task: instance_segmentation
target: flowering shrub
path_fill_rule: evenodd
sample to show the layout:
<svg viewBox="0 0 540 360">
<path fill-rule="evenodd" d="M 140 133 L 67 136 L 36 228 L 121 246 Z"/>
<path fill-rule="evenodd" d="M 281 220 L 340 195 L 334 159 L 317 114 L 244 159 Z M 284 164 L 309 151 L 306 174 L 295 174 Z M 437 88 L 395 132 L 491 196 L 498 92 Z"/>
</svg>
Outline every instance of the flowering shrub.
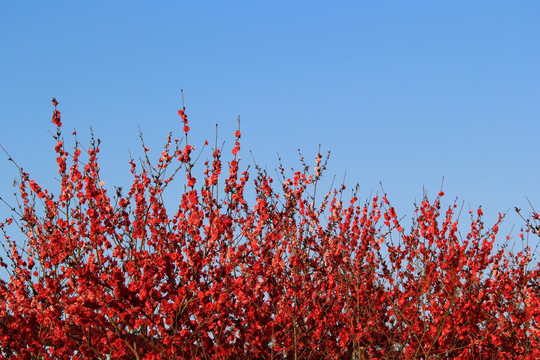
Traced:
<svg viewBox="0 0 540 360">
<path fill-rule="evenodd" d="M 457 206 L 441 209 L 442 192 L 432 201 L 425 197 L 417 207 L 410 228 L 406 230 L 384 193 L 360 204 L 355 191 L 345 201 L 345 185 L 317 199 L 316 192 L 326 163 L 318 153 L 313 169 L 302 161 L 303 168 L 289 175 L 281 166 L 275 179 L 257 167 L 253 181 L 248 171 L 240 169 L 240 130 L 236 131 L 230 162 L 222 163 L 222 149 L 214 148 L 201 180 L 194 176 L 193 146 L 187 141 L 190 130 L 185 109 L 179 110 L 184 134 L 182 141 L 169 137 L 157 164 L 145 156 L 141 164 L 131 161 L 132 184 L 125 195 L 119 187 L 111 194 L 100 179 L 98 161 L 99 141 L 92 140 L 85 159 L 78 141 L 70 154 L 63 144 L 61 115 L 53 98 L 57 162 L 61 185 L 58 197 L 42 187 L 21 170 L 19 206 L 13 209 L 13 216 L 0 224 L 7 258 L 0 263 L 9 273 L 9 280 L 0 282 L 0 357 L 20 359 L 230 359 L 234 358 L 259 359 L 536 359 L 540 357 L 540 316 L 539 273 L 528 247 L 517 253 L 493 249 L 500 220 L 487 229 L 482 221 L 482 210 L 472 213 L 466 236 L 461 235 L 454 212 Z M 164 206 L 164 190 L 180 173 L 185 175 L 185 186 L 174 214 Z M 8 225 L 19 227 L 25 237 L 24 244 L 9 237 Z M 247 202 L 246 189 L 254 192 L 254 201 Z"/>
</svg>

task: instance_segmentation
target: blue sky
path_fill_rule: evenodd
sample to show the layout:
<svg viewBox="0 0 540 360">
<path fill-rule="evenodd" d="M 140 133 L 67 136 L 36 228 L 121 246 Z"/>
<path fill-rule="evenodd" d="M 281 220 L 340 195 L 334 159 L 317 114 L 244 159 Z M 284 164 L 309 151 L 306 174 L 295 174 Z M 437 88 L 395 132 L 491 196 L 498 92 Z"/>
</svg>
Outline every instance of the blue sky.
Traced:
<svg viewBox="0 0 540 360">
<path fill-rule="evenodd" d="M 333 151 L 327 175 L 347 176 L 346 184 L 359 183 L 362 199 L 380 190 L 379 181 L 401 214 L 412 216 L 414 199 L 421 200 L 424 187 L 432 196 L 438 192 L 443 178 L 447 204 L 458 196 L 467 209 L 482 206 L 489 222 L 515 205 L 528 210 L 526 196 L 540 209 L 540 168 L 538 163 L 540 124 L 540 2 L 479 1 L 475 2 L 394 1 L 376 2 L 352 1 L 131 1 L 55 2 L 6 2 L 0 15 L 0 31 L 3 53 L 0 57 L 0 105 L 2 109 L 0 142 L 39 182 L 55 187 L 54 143 L 47 132 L 55 130 L 50 121 L 52 96 L 60 102 L 68 147 L 73 141 L 68 135 L 74 127 L 84 145 L 91 128 L 102 141 L 101 164 L 107 185 L 128 185 L 129 151 L 140 155 L 139 125 L 149 146 L 158 153 L 169 131 L 181 135 L 177 113 L 183 88 L 195 143 L 214 138 L 215 123 L 220 123 L 219 137 L 231 147 L 238 114 L 241 120 L 244 159 L 250 162 L 249 149 L 259 163 L 273 170 L 278 164 L 278 151 L 287 167 L 298 167 L 298 147 L 311 160 L 319 148 Z M 0 164 L 0 195 L 9 197 L 17 171 L 2 157 Z M 509 214 L 506 233 L 512 224 L 523 225 L 514 214 Z"/>
</svg>

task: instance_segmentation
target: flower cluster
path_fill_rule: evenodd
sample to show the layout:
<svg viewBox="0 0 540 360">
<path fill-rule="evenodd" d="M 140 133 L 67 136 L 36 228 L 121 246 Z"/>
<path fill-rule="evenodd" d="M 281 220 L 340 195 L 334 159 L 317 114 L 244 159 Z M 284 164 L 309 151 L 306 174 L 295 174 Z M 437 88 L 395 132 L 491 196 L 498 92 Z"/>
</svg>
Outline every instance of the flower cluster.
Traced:
<svg viewBox="0 0 540 360">
<path fill-rule="evenodd" d="M 285 359 L 493 359 L 540 359 L 540 315 L 539 272 L 528 246 L 516 253 L 493 248 L 499 223 L 485 228 L 481 211 L 471 213 L 466 234 L 460 233 L 454 205 L 444 210 L 441 204 L 442 192 L 432 201 L 425 197 L 417 207 L 410 227 L 407 231 L 385 193 L 360 203 L 355 190 L 347 201 L 344 186 L 317 199 L 314 192 L 322 176 L 321 153 L 317 154 L 313 171 L 308 165 L 288 176 L 282 168 L 275 179 L 257 167 L 254 179 L 239 166 L 240 130 L 236 131 L 233 158 L 223 170 L 222 149 L 214 148 L 211 159 L 206 162 L 203 181 L 197 182 L 191 171 L 195 165 L 187 135 L 190 130 L 184 108 L 179 111 L 186 143 L 169 137 L 157 165 L 146 157 L 138 164 L 131 160 L 132 183 L 125 195 L 120 187 L 111 195 L 100 178 L 98 159 L 99 141 L 92 141 L 84 157 L 78 142 L 70 155 L 64 148 L 56 99 L 52 122 L 58 127 L 55 148 L 61 184 L 57 197 L 22 172 L 19 204 L 12 218 L 0 224 L 4 237 L 2 244 L 11 263 L 0 262 L 9 273 L 9 279 L 0 282 L 0 357 L 18 359 Z M 182 194 L 166 194 L 166 188 L 180 171 L 187 175 Z M 9 227 L 18 226 L 24 235 L 24 244 L 10 237 Z M 164 205 L 164 196 L 178 197 L 178 207 L 172 211 Z"/>
</svg>

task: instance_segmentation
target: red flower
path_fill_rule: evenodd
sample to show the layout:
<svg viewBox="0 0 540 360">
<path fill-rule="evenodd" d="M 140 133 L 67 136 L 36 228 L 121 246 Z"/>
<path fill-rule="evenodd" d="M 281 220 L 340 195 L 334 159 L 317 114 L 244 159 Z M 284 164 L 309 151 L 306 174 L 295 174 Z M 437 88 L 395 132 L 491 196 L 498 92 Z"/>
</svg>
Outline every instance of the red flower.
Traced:
<svg viewBox="0 0 540 360">
<path fill-rule="evenodd" d="M 99 142 L 83 147 L 76 144 L 71 157 L 59 136 L 55 143 L 59 188 L 53 192 L 41 187 L 22 171 L 15 219 L 0 224 L 2 247 L 12 266 L 0 259 L 0 268 L 11 266 L 9 277 L 0 282 L 0 358 L 94 358 L 103 353 L 112 359 L 281 358 L 323 359 L 378 358 L 539 359 L 539 271 L 525 242 L 522 251 L 512 253 L 493 245 L 504 214 L 490 228 L 478 217 L 459 229 L 454 205 L 441 211 L 440 194 L 432 202 L 426 197 L 415 208 L 406 233 L 385 194 L 360 204 L 356 192 L 347 199 L 344 186 L 322 195 L 307 165 L 287 175 L 284 169 L 279 174 L 279 183 L 259 167 L 251 183 L 248 170 L 241 170 L 239 131 L 236 132 L 227 178 L 220 148 L 213 149 L 206 162 L 191 161 L 194 146 L 186 142 L 183 148 L 169 137 L 157 163 L 150 161 L 145 147 L 141 169 L 132 159 L 130 188 L 109 193 L 100 177 Z M 538 214 L 534 211 L 519 238 L 535 235 Z M 167 188 L 180 172 L 186 177 L 186 186 Z M 11 240 L 6 228 L 10 223 L 24 232 Z M 320 153 L 316 158 L 315 175 L 319 177 L 324 167 Z M 205 174 L 199 188 L 194 174 Z M 55 110 L 52 121 L 60 123 L 60 113 Z M 187 117 L 182 109 L 183 125 L 187 128 Z M 89 156 L 80 156 L 82 147 Z"/>
<path fill-rule="evenodd" d="M 55 109 L 53 112 L 52 122 L 57 126 L 60 127 L 62 126 L 61 119 L 61 115 L 60 111 L 59 111 Z"/>
</svg>

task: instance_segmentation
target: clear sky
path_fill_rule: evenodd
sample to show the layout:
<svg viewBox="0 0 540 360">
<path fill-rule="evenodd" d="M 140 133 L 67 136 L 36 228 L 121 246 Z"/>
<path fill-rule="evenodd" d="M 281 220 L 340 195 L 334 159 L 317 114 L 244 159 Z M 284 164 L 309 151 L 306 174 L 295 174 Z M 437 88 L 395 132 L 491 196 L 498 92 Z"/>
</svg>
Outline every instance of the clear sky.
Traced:
<svg viewBox="0 0 540 360">
<path fill-rule="evenodd" d="M 298 166 L 298 147 L 311 160 L 319 148 L 332 151 L 328 175 L 335 174 L 340 180 L 346 171 L 349 186 L 359 182 L 362 199 L 380 190 L 379 181 L 401 214 L 412 216 L 414 199 L 421 200 L 424 188 L 435 196 L 444 177 L 445 202 L 464 201 L 466 209 L 482 206 L 489 221 L 517 205 L 528 210 L 526 196 L 540 209 L 539 165 L 540 105 L 540 2 L 536 1 L 106 1 L 3 2 L 0 17 L 1 52 L 0 61 L 0 143 L 39 181 L 47 186 L 56 173 L 50 123 L 53 96 L 59 99 L 68 147 L 73 141 L 68 135 L 75 127 L 83 144 L 88 139 L 90 126 L 102 141 L 101 164 L 107 185 L 127 185 L 129 150 L 139 155 L 139 125 L 150 148 L 158 153 L 170 130 L 181 136 L 179 123 L 180 89 L 184 89 L 186 105 L 195 141 L 212 140 L 216 123 L 220 123 L 219 137 L 231 146 L 238 114 L 241 120 L 244 159 L 252 161 L 246 150 L 252 150 L 257 161 L 271 169 L 276 168 L 278 151 L 288 167 Z M 10 195 L 17 171 L 0 155 L 0 195 Z M 523 225 L 514 214 L 505 223 Z"/>
</svg>

